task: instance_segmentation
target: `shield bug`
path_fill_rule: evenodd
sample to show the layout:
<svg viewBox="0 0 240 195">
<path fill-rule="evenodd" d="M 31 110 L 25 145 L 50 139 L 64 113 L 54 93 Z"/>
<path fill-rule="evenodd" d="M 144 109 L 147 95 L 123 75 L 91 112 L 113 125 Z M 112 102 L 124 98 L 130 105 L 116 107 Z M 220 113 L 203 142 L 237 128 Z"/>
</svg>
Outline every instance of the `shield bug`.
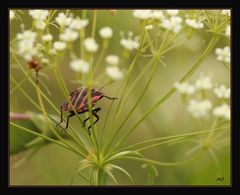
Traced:
<svg viewBox="0 0 240 195">
<path fill-rule="evenodd" d="M 111 100 L 118 99 L 114 97 L 112 98 L 105 95 L 99 90 L 95 89 L 92 88 L 90 93 L 89 93 L 91 96 L 92 97 L 88 98 L 88 88 L 86 87 L 80 87 L 69 94 L 68 99 L 68 101 L 64 101 L 62 105 L 60 106 L 61 112 L 61 119 L 60 123 L 56 124 L 58 125 L 63 122 L 63 111 L 67 112 L 67 110 L 70 114 L 68 115 L 65 130 L 66 128 L 67 130 L 70 117 L 74 116 L 75 114 L 74 110 L 72 109 L 74 108 L 78 114 L 83 114 L 81 113 L 89 112 L 89 108 L 88 106 L 90 100 L 90 105 L 92 109 L 91 108 L 92 113 L 96 118 L 92 125 L 96 124 L 99 120 L 99 116 L 97 114 L 101 109 L 100 107 L 94 108 L 97 102 L 104 97 Z M 85 125 L 86 121 L 90 119 L 90 116 L 83 121 L 83 128 Z M 91 126 L 92 128 L 91 124 L 88 128 L 88 132 L 90 136 L 91 135 L 90 130 Z M 67 102 L 71 102 L 72 106 L 71 108 L 71 105 Z"/>
</svg>

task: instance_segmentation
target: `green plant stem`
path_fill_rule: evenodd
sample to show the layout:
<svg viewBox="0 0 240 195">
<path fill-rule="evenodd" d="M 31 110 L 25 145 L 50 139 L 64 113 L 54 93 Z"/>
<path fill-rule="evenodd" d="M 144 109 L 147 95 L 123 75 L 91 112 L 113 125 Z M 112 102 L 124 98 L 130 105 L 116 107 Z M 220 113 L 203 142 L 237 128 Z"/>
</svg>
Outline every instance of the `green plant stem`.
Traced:
<svg viewBox="0 0 240 195">
<path fill-rule="evenodd" d="M 173 88 L 169 90 L 167 94 L 161 98 L 150 108 L 148 110 L 128 131 L 117 143 L 114 147 L 114 148 L 118 147 L 121 143 L 123 141 L 127 138 L 129 134 L 133 132 L 133 130 L 135 130 L 147 116 L 154 111 L 163 103 L 176 92 L 176 88 L 174 86 Z M 195 64 L 191 67 L 187 73 L 181 78 L 179 82 L 181 83 L 185 81 L 198 69 L 201 64 L 207 57 L 212 50 L 216 43 L 218 39 L 217 35 L 214 34 L 209 42 L 208 46 L 206 48 Z"/>
<path fill-rule="evenodd" d="M 154 77 L 155 72 L 156 74 L 157 65 L 158 65 L 157 61 L 156 61 L 152 69 L 151 73 L 149 77 L 149 79 L 141 94 L 140 94 L 138 99 L 135 104 L 131 110 L 124 119 L 120 126 L 119 127 L 115 132 L 115 133 L 112 138 L 108 144 L 106 148 L 103 152 L 105 155 L 105 152 L 107 152 L 109 148 L 113 142 L 113 141 L 119 133 L 122 128 L 126 123 L 126 122 L 135 110 L 138 104 L 139 104 L 143 97 L 151 82 Z"/>
<path fill-rule="evenodd" d="M 96 27 L 97 15 L 97 10 L 94 10 L 93 13 L 93 19 L 92 28 L 92 32 L 91 37 L 94 38 L 95 36 Z"/>
<path fill-rule="evenodd" d="M 127 85 L 129 81 L 129 76 L 131 72 L 132 72 L 134 67 L 136 63 L 137 57 L 139 56 L 139 52 L 137 52 L 127 71 L 126 76 L 124 82 L 122 82 L 120 86 L 115 95 L 116 98 L 118 94 L 118 93 L 127 86 Z M 114 102 L 112 101 L 109 107 L 106 118 L 105 119 L 103 127 L 101 133 L 102 131 L 101 140 L 101 144 L 103 144 L 103 136 L 105 133 L 105 131 L 107 123 L 110 113 L 111 109 L 112 109 L 113 105 Z M 119 109 L 119 106 L 121 103 L 123 95 L 122 95 L 120 99 L 120 101 L 118 105 L 117 110 Z M 124 86 L 124 84 L 125 80 L 126 82 Z"/>
</svg>

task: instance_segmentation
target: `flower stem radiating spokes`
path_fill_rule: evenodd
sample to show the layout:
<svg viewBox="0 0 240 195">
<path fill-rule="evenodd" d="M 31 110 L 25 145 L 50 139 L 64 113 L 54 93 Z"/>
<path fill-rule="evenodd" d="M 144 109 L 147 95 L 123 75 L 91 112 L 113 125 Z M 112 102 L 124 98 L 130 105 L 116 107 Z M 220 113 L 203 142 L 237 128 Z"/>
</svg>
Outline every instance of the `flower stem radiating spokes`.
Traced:
<svg viewBox="0 0 240 195">
<path fill-rule="evenodd" d="M 151 108 L 149 108 L 147 112 L 135 123 L 121 139 L 115 144 L 113 148 L 115 149 L 116 148 L 127 138 L 129 134 L 133 132 L 133 130 L 135 130 L 147 116 L 154 111 L 163 103 L 176 92 L 176 88 L 174 87 L 171 89 L 170 89 L 168 93 L 157 101 Z M 180 78 L 180 83 L 187 80 L 198 68 L 201 64 L 207 57 L 214 47 L 219 37 L 214 34 L 209 42 L 208 46 L 206 48 L 202 54 L 197 61 L 182 78 L 181 80 Z"/>
</svg>

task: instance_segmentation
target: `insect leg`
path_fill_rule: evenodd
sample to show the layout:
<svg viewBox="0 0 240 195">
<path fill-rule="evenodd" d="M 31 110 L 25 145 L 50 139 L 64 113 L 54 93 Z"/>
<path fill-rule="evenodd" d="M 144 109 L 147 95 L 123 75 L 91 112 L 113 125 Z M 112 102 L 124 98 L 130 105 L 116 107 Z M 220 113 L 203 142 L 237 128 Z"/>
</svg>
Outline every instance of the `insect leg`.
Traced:
<svg viewBox="0 0 240 195">
<path fill-rule="evenodd" d="M 82 128 L 83 126 L 84 128 L 86 121 L 87 121 L 91 118 L 90 117 L 86 118 L 83 122 Z"/>
<path fill-rule="evenodd" d="M 99 107 L 97 108 L 93 110 L 92 109 L 92 114 L 97 118 L 95 122 L 94 120 L 94 123 L 88 127 L 89 132 L 90 134 L 90 128 L 93 127 L 91 126 L 95 124 L 99 121 L 100 117 L 97 115 L 97 111 L 98 112 L 102 109 Z"/>
<path fill-rule="evenodd" d="M 61 112 L 61 121 L 55 125 L 57 126 L 61 123 L 63 122 L 63 115 L 62 106 L 60 106 Z"/>
<path fill-rule="evenodd" d="M 119 98 L 114 97 L 112 98 L 104 95 L 103 97 L 104 97 L 111 100 L 117 99 Z"/>
<path fill-rule="evenodd" d="M 75 115 L 75 113 L 73 112 L 68 116 L 65 129 L 67 129 L 68 128 L 69 118 Z"/>
</svg>

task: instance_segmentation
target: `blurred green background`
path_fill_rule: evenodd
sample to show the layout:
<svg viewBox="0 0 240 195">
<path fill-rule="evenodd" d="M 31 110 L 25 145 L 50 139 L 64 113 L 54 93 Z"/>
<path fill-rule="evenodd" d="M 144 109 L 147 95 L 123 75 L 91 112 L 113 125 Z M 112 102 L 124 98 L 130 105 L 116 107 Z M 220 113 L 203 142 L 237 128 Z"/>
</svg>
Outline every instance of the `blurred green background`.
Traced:
<svg viewBox="0 0 240 195">
<path fill-rule="evenodd" d="M 26 151 L 11 155 L 10 184 L 17 185 L 69 185 L 77 163 L 80 159 L 78 156 L 54 144 L 48 144 L 40 149 L 32 158 L 19 167 L 13 168 L 14 164 L 25 155 Z M 182 77 L 193 64 L 206 46 L 209 39 L 206 32 L 200 31 L 195 33 L 192 38 L 180 46 L 165 55 L 165 61 L 168 66 L 159 66 L 154 78 L 147 92 L 138 106 L 136 110 L 125 126 L 124 131 L 131 127 L 146 110 L 151 106 L 171 88 L 176 81 Z M 186 107 L 182 103 L 180 94 L 176 93 L 170 98 L 153 113 L 132 133 L 124 144 L 127 145 L 152 138 L 173 135 L 205 129 L 206 125 L 211 123 L 212 118 L 210 116 L 206 121 L 194 120 L 187 111 Z M 230 146 L 224 146 L 217 153 L 220 163 L 224 181 L 220 182 L 216 182 L 217 174 L 217 169 L 208 152 L 200 159 L 189 164 L 175 167 L 157 167 L 158 171 L 158 176 L 155 184 L 168 185 L 184 185 L 199 184 L 204 185 L 211 184 L 215 185 L 230 184 Z M 120 39 L 119 32 L 132 30 L 135 34 L 140 34 L 140 27 L 137 19 L 132 16 L 132 11 L 125 10 L 117 11 L 117 15 L 111 16 L 107 10 L 98 11 L 96 40 L 99 44 L 102 40 L 99 36 L 98 31 L 101 27 L 108 26 L 112 27 L 114 34 L 107 54 L 114 54 L 121 55 L 122 49 L 119 43 Z M 164 162 L 178 162 L 188 158 L 184 155 L 186 151 L 192 147 L 192 143 L 178 143 L 174 145 L 164 145 L 142 152 L 146 157 Z M 194 82 L 199 77 L 199 73 L 203 72 L 210 75 L 213 82 L 230 86 L 230 74 L 221 62 L 217 61 L 213 51 L 189 80 Z M 39 112 L 28 101 L 18 89 L 10 97 L 10 112 L 24 113 L 27 111 Z M 128 170 L 137 184 L 145 184 L 147 172 L 141 167 L 142 163 L 129 160 L 117 162 Z M 53 95 L 49 97 L 57 107 L 64 101 L 64 97 L 60 90 L 56 81 L 49 69 L 44 69 L 43 72 L 47 74 L 50 80 L 45 82 Z M 73 90 L 79 86 L 70 82 L 75 79 L 75 73 L 68 67 L 69 60 L 66 56 L 59 66 L 64 74 L 65 81 L 69 91 Z M 149 76 L 147 71 L 129 98 L 127 103 L 129 108 L 135 103 L 137 98 Z M 102 127 L 109 105 L 108 100 L 102 100 L 98 104 L 103 108 L 100 113 L 101 120 L 97 126 Z M 21 31 L 20 22 L 16 20 L 11 22 L 10 31 L 10 40 L 14 39 L 17 33 Z M 104 93 L 113 97 L 119 85 L 119 81 L 103 89 Z M 20 14 L 26 29 L 30 28 L 32 20 L 25 10 Z M 27 81 L 22 86 L 30 96 L 37 100 L 36 94 L 34 89 Z M 11 72 L 17 81 L 22 80 L 24 76 L 20 70 L 16 68 L 11 68 Z M 138 75 L 141 70 L 146 64 L 148 60 L 139 60 L 133 74 Z M 117 177 L 121 184 L 129 184 L 128 179 L 122 173 L 116 172 Z M 222 48 L 227 45 L 229 45 L 229 41 L 224 37 L 218 41 L 216 47 Z M 11 142 L 16 142 L 22 139 L 21 135 L 15 131 L 11 133 Z M 71 121 L 74 127 L 79 126 L 79 122 L 75 116 Z M 106 66 L 104 59 L 98 74 L 103 73 Z M 89 10 L 87 16 L 91 20 L 93 11 Z M 81 184 L 85 182 L 78 178 L 74 183 Z M 81 11 L 74 10 L 73 13 L 80 16 Z M 120 67 L 126 69 L 129 64 L 121 64 Z M 55 113 L 51 108 L 47 107 L 49 113 Z M 123 118 L 128 109 L 125 109 L 121 116 Z M 90 25 L 86 34 L 90 33 Z M 56 35 L 56 31 L 53 30 L 52 33 Z M 14 85 L 11 82 L 11 89 Z M 207 97 L 212 97 L 210 93 Z M 114 109 L 111 114 L 114 115 Z M 11 64 L 12 67 L 16 65 Z"/>
</svg>

